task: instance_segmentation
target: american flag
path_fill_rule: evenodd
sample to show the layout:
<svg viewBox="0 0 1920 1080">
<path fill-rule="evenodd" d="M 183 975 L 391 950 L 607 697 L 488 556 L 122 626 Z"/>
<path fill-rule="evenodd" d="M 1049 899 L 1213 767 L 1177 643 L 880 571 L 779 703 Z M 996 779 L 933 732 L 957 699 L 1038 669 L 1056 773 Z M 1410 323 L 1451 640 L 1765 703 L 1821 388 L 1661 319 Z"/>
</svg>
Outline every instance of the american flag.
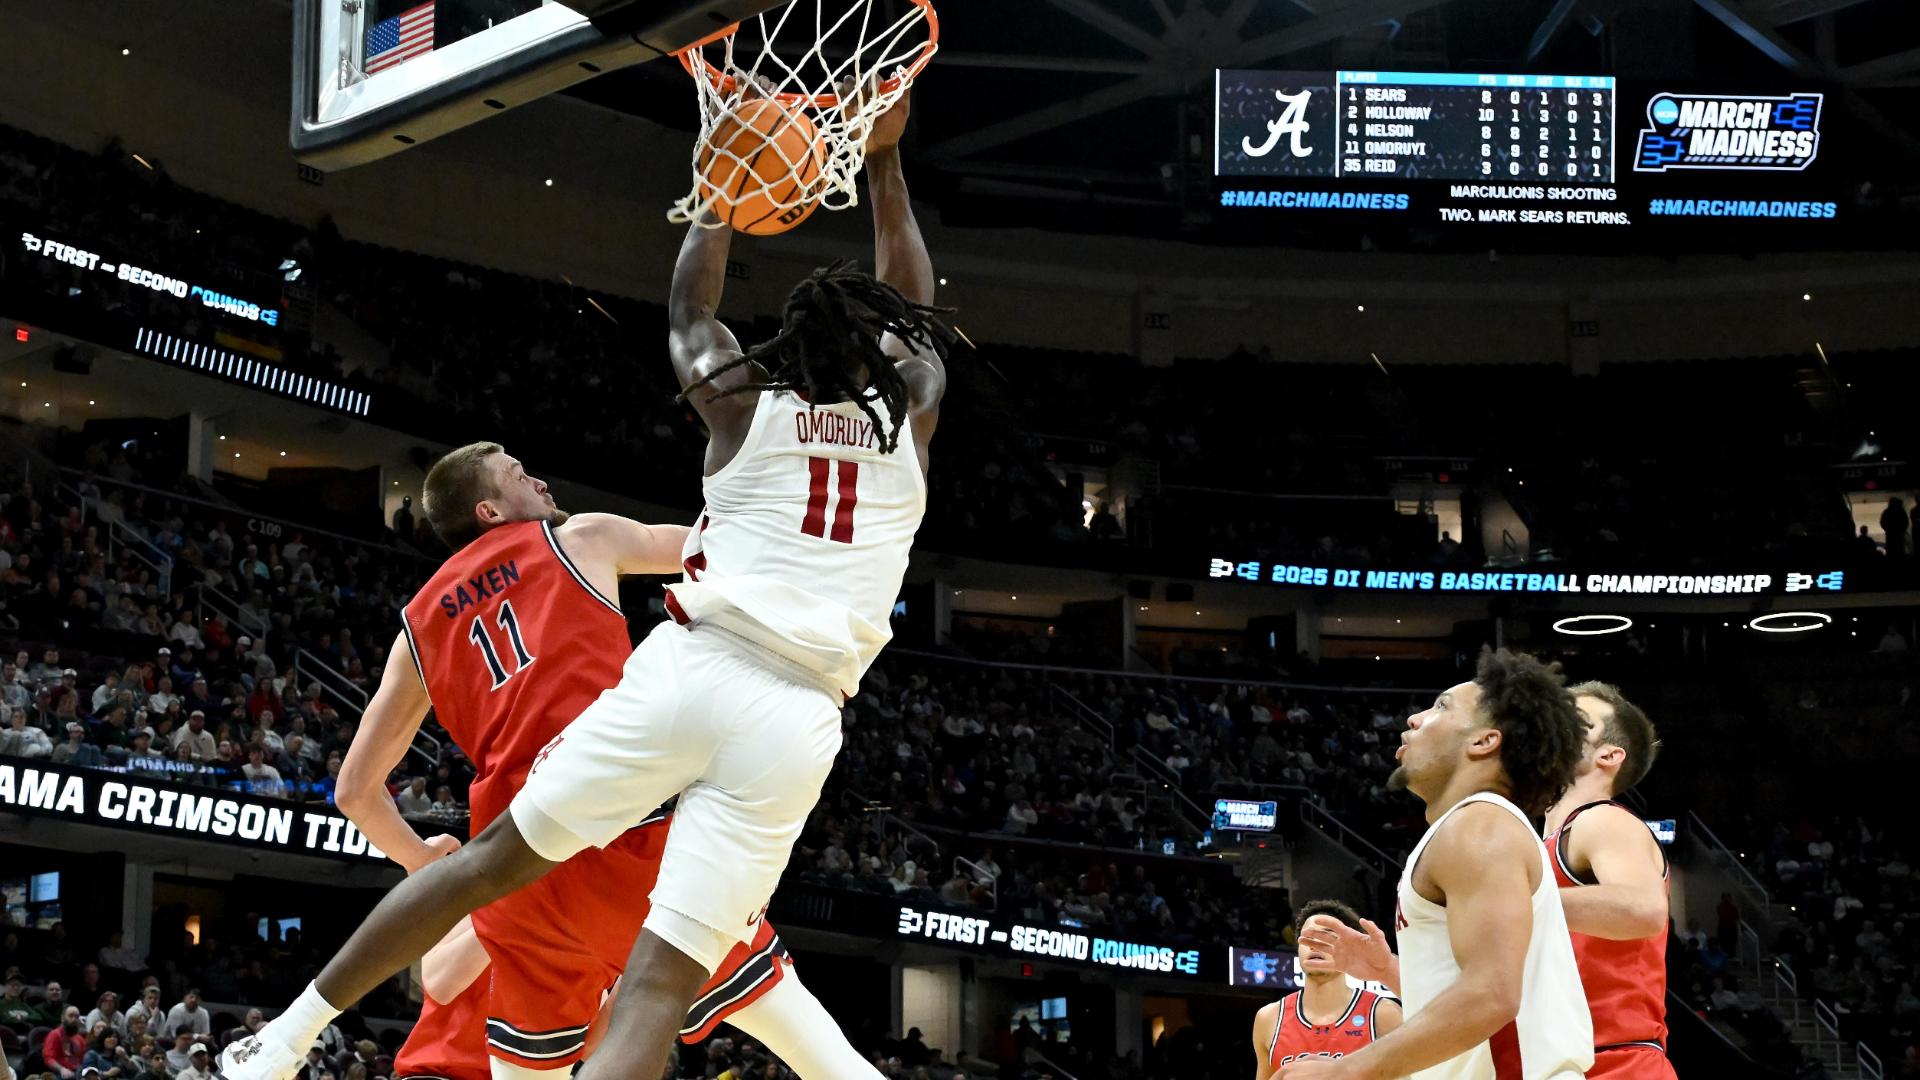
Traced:
<svg viewBox="0 0 1920 1080">
<path fill-rule="evenodd" d="M 377 23 L 367 31 L 365 46 L 365 69 L 369 76 L 434 50 L 435 3 L 430 1 Z"/>
</svg>

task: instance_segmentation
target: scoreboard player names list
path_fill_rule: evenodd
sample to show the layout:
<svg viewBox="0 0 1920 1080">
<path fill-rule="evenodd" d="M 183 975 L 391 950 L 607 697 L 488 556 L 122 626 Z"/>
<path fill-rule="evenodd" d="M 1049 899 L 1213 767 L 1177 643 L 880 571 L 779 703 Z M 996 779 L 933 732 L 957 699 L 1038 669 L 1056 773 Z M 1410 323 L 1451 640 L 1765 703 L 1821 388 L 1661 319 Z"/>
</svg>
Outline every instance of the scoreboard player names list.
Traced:
<svg viewBox="0 0 1920 1080">
<path fill-rule="evenodd" d="M 1334 157 L 1334 176 L 1611 184 L 1613 180 L 1615 86 L 1612 76 L 1518 75 L 1352 71 L 1336 72 L 1338 152 Z"/>
</svg>

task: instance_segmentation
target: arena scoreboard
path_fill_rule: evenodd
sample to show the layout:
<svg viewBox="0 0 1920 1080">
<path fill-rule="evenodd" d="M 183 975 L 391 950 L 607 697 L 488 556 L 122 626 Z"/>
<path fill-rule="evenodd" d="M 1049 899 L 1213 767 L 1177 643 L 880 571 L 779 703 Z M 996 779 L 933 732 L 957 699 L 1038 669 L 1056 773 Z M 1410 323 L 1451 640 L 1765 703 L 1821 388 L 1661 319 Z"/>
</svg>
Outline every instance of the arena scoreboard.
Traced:
<svg viewBox="0 0 1920 1080">
<path fill-rule="evenodd" d="M 1321 87 L 1287 72 L 1220 72 L 1221 136 L 1216 147 L 1216 173 L 1226 175 L 1458 180 L 1519 179 L 1602 184 L 1614 182 L 1615 79 L 1602 75 L 1525 75 L 1350 71 L 1338 71 Z"/>
<path fill-rule="evenodd" d="M 1536 74 L 1344 70 L 1313 72 L 1222 69 L 1216 73 L 1214 167 L 1217 209 L 1240 235 L 1259 238 L 1260 224 L 1317 231 L 1315 222 L 1345 219 L 1371 230 L 1396 223 L 1440 233 L 1466 226 L 1510 226 L 1527 235 L 1558 231 L 1587 250 L 1596 239 L 1681 230 L 1747 245 L 1778 242 L 1790 230 L 1816 244 L 1845 209 L 1861 178 L 1828 161 L 1852 146 L 1859 167 L 1862 139 L 1830 139 L 1826 93 L 1817 86 L 1726 87 L 1616 78 L 1606 73 Z"/>
</svg>

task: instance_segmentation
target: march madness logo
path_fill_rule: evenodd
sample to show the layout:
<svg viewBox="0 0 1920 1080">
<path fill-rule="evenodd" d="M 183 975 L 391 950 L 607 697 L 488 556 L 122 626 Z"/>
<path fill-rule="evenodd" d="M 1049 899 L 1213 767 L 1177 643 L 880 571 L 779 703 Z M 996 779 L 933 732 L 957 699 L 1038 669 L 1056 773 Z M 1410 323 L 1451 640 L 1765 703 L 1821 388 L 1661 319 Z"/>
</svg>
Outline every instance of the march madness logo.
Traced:
<svg viewBox="0 0 1920 1080">
<path fill-rule="evenodd" d="M 1823 94 L 1799 93 L 1787 96 L 1730 96 L 1663 93 L 1652 98 L 1646 107 L 1650 127 L 1640 129 L 1634 168 L 1638 172 L 1663 172 L 1675 169 L 1739 171 L 1802 171 L 1815 160 L 1818 151 Z"/>
</svg>

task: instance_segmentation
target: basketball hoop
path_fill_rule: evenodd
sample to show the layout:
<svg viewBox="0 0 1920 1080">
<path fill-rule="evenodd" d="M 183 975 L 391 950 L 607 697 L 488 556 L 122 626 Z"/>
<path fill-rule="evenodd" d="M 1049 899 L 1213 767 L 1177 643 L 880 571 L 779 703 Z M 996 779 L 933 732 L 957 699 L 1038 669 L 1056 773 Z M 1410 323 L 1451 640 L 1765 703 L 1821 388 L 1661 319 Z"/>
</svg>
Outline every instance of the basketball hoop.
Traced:
<svg viewBox="0 0 1920 1080">
<path fill-rule="evenodd" d="M 785 4 L 722 30 L 677 54 L 695 83 L 702 121 L 692 158 L 692 189 L 667 213 L 670 221 L 715 226 L 726 219 L 709 213 L 718 199 L 734 205 L 747 200 L 796 219 L 817 206 L 839 211 L 858 205 L 856 182 L 873 122 L 898 101 L 937 51 L 939 25 L 931 0 L 910 0 L 904 14 L 889 21 L 875 10 L 884 0 L 788 0 Z M 775 132 L 738 122 L 742 106 L 752 99 L 768 99 L 794 119 Z M 809 120 L 816 135 L 812 153 L 792 153 L 792 129 L 804 129 Z M 841 99 L 842 87 L 868 88 Z M 708 177 L 727 176 L 724 192 Z"/>
</svg>

